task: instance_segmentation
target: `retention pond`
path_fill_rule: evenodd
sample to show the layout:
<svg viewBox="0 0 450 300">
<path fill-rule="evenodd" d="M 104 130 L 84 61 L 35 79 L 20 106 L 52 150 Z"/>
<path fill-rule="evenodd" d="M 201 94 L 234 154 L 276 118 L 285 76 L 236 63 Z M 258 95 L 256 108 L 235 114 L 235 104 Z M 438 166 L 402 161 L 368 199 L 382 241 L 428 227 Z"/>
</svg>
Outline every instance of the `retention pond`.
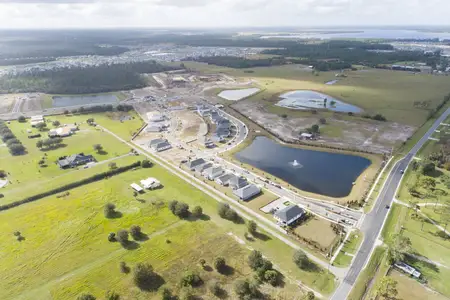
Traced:
<svg viewBox="0 0 450 300">
<path fill-rule="evenodd" d="M 252 144 L 234 156 L 242 163 L 248 164 L 283 180 L 293 186 L 301 190 L 326 196 L 339 198 L 348 196 L 352 190 L 353 184 L 365 169 L 372 164 L 370 160 L 359 156 L 310 150 L 302 149 L 281 145 L 270 139 L 265 137 L 256 137 Z"/>
<path fill-rule="evenodd" d="M 119 99 L 115 95 L 111 94 L 104 94 L 102 95 L 93 95 L 59 96 L 53 96 L 52 101 L 53 99 L 53 107 L 64 107 L 82 105 L 97 104 L 101 104 L 116 103 Z"/>
</svg>

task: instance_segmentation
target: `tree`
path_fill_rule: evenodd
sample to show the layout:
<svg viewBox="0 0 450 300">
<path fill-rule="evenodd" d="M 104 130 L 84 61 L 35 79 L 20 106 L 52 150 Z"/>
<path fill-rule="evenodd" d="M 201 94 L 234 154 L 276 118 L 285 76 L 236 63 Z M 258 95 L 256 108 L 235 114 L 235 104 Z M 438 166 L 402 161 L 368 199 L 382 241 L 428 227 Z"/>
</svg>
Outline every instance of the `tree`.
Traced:
<svg viewBox="0 0 450 300">
<path fill-rule="evenodd" d="M 293 259 L 294 263 L 301 269 L 307 269 L 309 265 L 310 262 L 307 256 L 304 251 L 300 250 L 297 250 L 294 254 Z"/>
<path fill-rule="evenodd" d="M 9 150 L 12 155 L 20 155 L 24 153 L 25 151 L 25 147 L 21 144 L 14 144 L 10 146 L 9 145 Z"/>
<path fill-rule="evenodd" d="M 6 171 L 2 170 L 0 170 L 0 178 L 5 178 L 7 175 Z"/>
<path fill-rule="evenodd" d="M 44 146 L 44 144 L 42 140 L 38 140 L 36 143 L 36 147 L 40 149 Z"/>
<path fill-rule="evenodd" d="M 229 210 L 230 210 L 230 206 L 226 203 L 219 203 L 218 208 L 218 213 L 220 217 L 225 218 L 226 218 L 226 215 Z"/>
<path fill-rule="evenodd" d="M 201 206 L 197 206 L 193 209 L 192 213 L 194 217 L 198 218 L 202 217 L 203 213 L 202 207 Z"/>
<path fill-rule="evenodd" d="M 108 237 L 108 241 L 111 242 L 115 242 L 116 240 L 116 235 L 113 231 L 112 233 L 109 233 Z"/>
<path fill-rule="evenodd" d="M 423 177 L 420 182 L 422 186 L 426 189 L 429 189 L 434 190 L 434 189 L 436 186 L 436 180 L 432 178 L 428 177 Z"/>
<path fill-rule="evenodd" d="M 114 162 L 112 162 L 108 164 L 109 168 L 112 170 L 117 169 L 117 164 Z"/>
<path fill-rule="evenodd" d="M 183 277 L 181 280 L 181 285 L 186 287 L 189 286 L 193 287 L 198 286 L 202 283 L 202 281 L 200 277 L 197 273 L 190 271 L 188 271 Z"/>
<path fill-rule="evenodd" d="M 222 272 L 226 265 L 226 262 L 224 258 L 222 257 L 217 257 L 216 259 L 215 257 L 214 264 L 214 268 L 220 273 Z"/>
<path fill-rule="evenodd" d="M 321 123 L 319 124 L 324 124 L 322 125 L 326 124 L 326 119 L 324 118 L 320 118 L 319 122 Z"/>
<path fill-rule="evenodd" d="M 313 126 L 312 124 L 311 131 L 313 133 L 319 133 L 319 125 L 315 124 Z"/>
<path fill-rule="evenodd" d="M 133 274 L 133 278 L 134 282 L 139 288 L 144 289 L 148 289 L 148 288 L 153 286 L 155 275 L 153 268 L 150 264 L 140 263 L 138 263 L 134 269 Z"/>
<path fill-rule="evenodd" d="M 205 259 L 200 259 L 199 262 L 200 265 L 203 269 L 205 267 L 206 263 Z"/>
<path fill-rule="evenodd" d="M 94 124 L 94 122 L 95 122 L 93 118 L 88 118 L 90 119 L 87 119 L 86 123 L 90 125 Z"/>
<path fill-rule="evenodd" d="M 165 288 L 162 290 L 161 297 L 162 295 L 161 299 L 164 300 L 172 300 L 173 298 L 173 296 L 171 290 L 169 288 Z"/>
<path fill-rule="evenodd" d="M 427 162 L 429 163 L 425 163 L 422 168 L 422 174 L 427 175 L 429 175 L 433 173 L 434 171 L 435 173 L 435 164 L 431 162 Z"/>
<path fill-rule="evenodd" d="M 377 284 L 376 290 L 377 296 L 379 296 L 387 300 L 392 300 L 396 299 L 397 293 L 398 295 L 397 286 L 397 281 L 390 277 L 383 277 L 378 285 Z"/>
<path fill-rule="evenodd" d="M 258 297 L 259 292 L 256 284 L 252 283 L 247 280 L 239 280 L 235 282 L 234 288 L 235 292 L 239 297 L 241 299 L 252 299 Z"/>
<path fill-rule="evenodd" d="M 120 295 L 113 291 L 107 291 L 106 295 L 105 296 L 105 300 L 118 300 L 120 299 Z"/>
<path fill-rule="evenodd" d="M 411 240 L 407 237 L 399 234 L 395 234 L 393 235 L 392 235 L 388 242 L 388 246 L 389 246 L 388 252 L 389 258 L 391 262 L 403 261 L 405 257 L 405 254 L 410 253 L 412 249 L 412 245 Z"/>
<path fill-rule="evenodd" d="M 132 225 L 130 229 L 130 233 L 134 240 L 138 240 L 142 238 L 142 234 L 141 227 L 136 225 Z"/>
<path fill-rule="evenodd" d="M 111 203 L 107 203 L 104 207 L 104 214 L 106 218 L 113 218 L 116 214 L 116 210 L 115 212 L 116 207 L 115 204 Z"/>
<path fill-rule="evenodd" d="M 169 210 L 173 213 L 175 213 L 175 209 L 178 203 L 178 201 L 177 200 L 173 200 L 169 202 L 168 205 Z"/>
<path fill-rule="evenodd" d="M 222 292 L 222 289 L 220 285 L 217 281 L 213 281 L 209 286 L 209 289 L 212 294 L 216 296 L 220 296 Z"/>
<path fill-rule="evenodd" d="M 22 123 L 26 122 L 26 120 L 25 116 L 22 115 L 18 117 L 18 122 Z"/>
<path fill-rule="evenodd" d="M 93 147 L 96 152 L 97 150 L 97 153 L 100 153 L 103 149 L 102 145 L 98 144 L 94 144 Z"/>
<path fill-rule="evenodd" d="M 127 230 L 119 230 L 117 233 L 116 237 L 117 241 L 123 245 L 126 245 L 129 241 L 129 234 Z"/>
<path fill-rule="evenodd" d="M 55 127 L 59 127 L 61 123 L 59 122 L 61 121 L 56 120 L 52 122 L 52 125 Z"/>
<path fill-rule="evenodd" d="M 67 115 L 69 114 L 69 110 L 66 109 L 66 111 L 65 109 L 63 113 L 66 115 Z"/>
<path fill-rule="evenodd" d="M 14 144 L 21 144 L 21 143 L 17 138 L 13 138 L 8 140 L 7 139 L 6 144 L 8 147 Z"/>
<path fill-rule="evenodd" d="M 315 299 L 315 295 L 314 292 L 310 291 L 306 292 L 308 293 L 302 298 L 305 300 L 313 300 Z"/>
<path fill-rule="evenodd" d="M 278 284 L 279 280 L 279 274 L 277 271 L 273 270 L 266 270 L 264 274 L 264 280 L 271 284 L 272 286 L 276 286 Z"/>
<path fill-rule="evenodd" d="M 76 300 L 96 300 L 96 297 L 92 296 L 94 295 L 88 294 L 82 294 L 76 298 L 78 299 Z"/>
<path fill-rule="evenodd" d="M 143 160 L 141 164 L 142 168 L 148 168 L 152 167 L 152 163 L 148 160 Z"/>
<path fill-rule="evenodd" d="M 185 203 L 181 202 L 177 202 L 173 210 L 173 214 L 174 214 L 180 218 L 185 218 L 189 216 L 189 205 Z"/>
<path fill-rule="evenodd" d="M 251 220 L 250 220 L 247 225 L 248 232 L 253 235 L 256 233 L 257 229 L 257 225 L 255 221 Z"/>
<path fill-rule="evenodd" d="M 121 261 L 119 265 L 120 267 L 120 271 L 123 273 L 129 273 L 129 268 L 123 260 L 122 263 Z"/>
<path fill-rule="evenodd" d="M 43 131 L 47 126 L 47 124 L 45 123 L 40 123 L 36 124 L 36 128 L 40 131 Z"/>
<path fill-rule="evenodd" d="M 231 221 L 236 221 L 238 219 L 238 215 L 234 210 L 230 208 L 226 213 L 225 217 L 227 217 L 225 218 Z"/>
<path fill-rule="evenodd" d="M 386 121 L 386 117 L 385 117 L 381 114 L 377 114 L 373 116 L 372 119 L 379 121 Z"/>
<path fill-rule="evenodd" d="M 248 261 L 248 263 L 250 267 L 254 270 L 256 270 L 261 267 L 263 266 L 264 260 L 260 251 L 254 250 L 249 254 Z"/>
</svg>

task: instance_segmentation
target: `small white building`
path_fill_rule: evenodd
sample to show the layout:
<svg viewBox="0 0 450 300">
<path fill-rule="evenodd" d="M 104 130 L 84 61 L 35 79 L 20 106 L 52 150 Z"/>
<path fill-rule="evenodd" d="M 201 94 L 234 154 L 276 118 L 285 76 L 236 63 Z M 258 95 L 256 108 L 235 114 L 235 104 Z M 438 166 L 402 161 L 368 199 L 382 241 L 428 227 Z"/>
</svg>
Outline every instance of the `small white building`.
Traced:
<svg viewBox="0 0 450 300">
<path fill-rule="evenodd" d="M 143 191 L 142 187 L 135 183 L 133 183 L 129 186 L 134 190 L 139 193 Z"/>
<path fill-rule="evenodd" d="M 153 123 L 149 123 L 147 127 L 145 129 L 146 132 L 159 132 L 163 131 L 163 126 L 162 124 L 151 122 Z"/>
<path fill-rule="evenodd" d="M 301 133 L 300 136 L 300 138 L 305 140 L 309 140 L 313 139 L 314 135 L 313 137 L 313 134 L 307 133 Z"/>
<path fill-rule="evenodd" d="M 412 276 L 420 279 L 421 273 L 414 268 L 403 262 L 398 262 L 394 264 L 395 267 Z"/>
<path fill-rule="evenodd" d="M 150 111 L 152 112 L 147 112 L 146 117 L 147 115 L 148 122 L 160 122 L 165 121 L 165 116 L 161 113 L 157 111 Z"/>
<path fill-rule="evenodd" d="M 161 185 L 161 184 L 157 179 L 150 177 L 146 179 L 140 181 L 141 185 L 146 189 L 148 189 L 152 190 L 160 187 Z"/>
<path fill-rule="evenodd" d="M 38 124 L 45 123 L 45 120 L 43 115 L 35 115 L 37 116 L 32 116 L 30 119 L 30 123 L 32 127 L 36 127 Z"/>
</svg>

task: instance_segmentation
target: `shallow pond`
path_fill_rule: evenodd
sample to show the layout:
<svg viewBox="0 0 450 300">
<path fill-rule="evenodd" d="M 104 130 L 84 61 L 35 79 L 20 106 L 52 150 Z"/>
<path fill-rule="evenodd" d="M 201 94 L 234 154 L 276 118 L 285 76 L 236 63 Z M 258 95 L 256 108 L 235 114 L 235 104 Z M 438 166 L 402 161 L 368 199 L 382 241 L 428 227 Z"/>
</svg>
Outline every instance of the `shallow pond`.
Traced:
<svg viewBox="0 0 450 300">
<path fill-rule="evenodd" d="M 285 93 L 280 96 L 281 100 L 275 105 L 279 106 L 284 107 L 292 109 L 306 109 L 310 108 L 323 109 L 328 109 L 333 111 L 342 112 L 346 112 L 359 113 L 363 110 L 356 106 L 349 104 L 325 94 L 313 91 L 305 90 L 298 90 Z"/>
<path fill-rule="evenodd" d="M 246 89 L 242 89 L 228 90 L 223 91 L 217 95 L 219 96 L 219 97 L 227 100 L 236 101 L 243 99 L 256 93 L 260 91 L 260 89 L 258 88 L 250 88 Z"/>
<path fill-rule="evenodd" d="M 350 194 L 353 184 L 360 175 L 372 162 L 364 157 L 343 154 L 301 149 L 282 145 L 266 137 L 257 137 L 249 146 L 234 156 L 241 162 L 248 164 L 281 179 L 300 190 L 332 197 L 344 197 Z"/>
<path fill-rule="evenodd" d="M 98 104 L 105 104 L 118 102 L 118 98 L 112 94 L 102 94 L 100 95 L 86 95 L 64 96 L 53 96 L 52 101 L 53 99 L 53 107 L 58 107 L 75 106 L 79 105 Z"/>
</svg>

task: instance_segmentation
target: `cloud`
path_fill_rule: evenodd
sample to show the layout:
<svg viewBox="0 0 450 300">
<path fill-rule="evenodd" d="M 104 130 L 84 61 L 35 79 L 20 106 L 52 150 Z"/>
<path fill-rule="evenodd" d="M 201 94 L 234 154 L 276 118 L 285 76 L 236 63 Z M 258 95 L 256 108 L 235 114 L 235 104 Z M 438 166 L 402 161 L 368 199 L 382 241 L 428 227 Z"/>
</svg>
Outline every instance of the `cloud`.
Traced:
<svg viewBox="0 0 450 300">
<path fill-rule="evenodd" d="M 48 27 L 52 28 L 63 27 L 208 27 L 269 26 L 296 26 L 365 25 L 426 24 L 446 24 L 448 19 L 447 13 L 450 9 L 450 1 L 444 0 L 331 0 L 192 0 L 0 0 L 0 27 L 4 28 L 21 27 Z"/>
</svg>

